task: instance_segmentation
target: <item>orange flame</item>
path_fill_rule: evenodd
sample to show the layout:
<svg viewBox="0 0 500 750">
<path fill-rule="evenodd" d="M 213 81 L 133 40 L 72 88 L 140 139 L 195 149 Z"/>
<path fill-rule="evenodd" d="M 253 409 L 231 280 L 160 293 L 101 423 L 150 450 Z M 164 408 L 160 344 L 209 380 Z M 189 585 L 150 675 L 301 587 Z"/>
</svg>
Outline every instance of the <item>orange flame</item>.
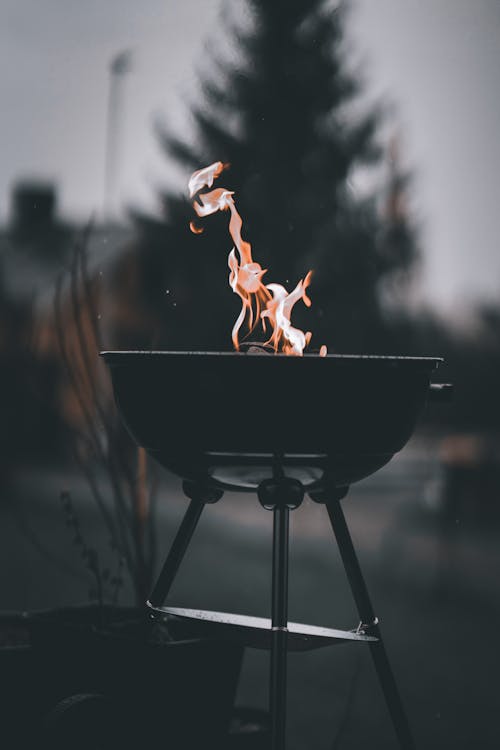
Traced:
<svg viewBox="0 0 500 750">
<path fill-rule="evenodd" d="M 190 199 L 205 186 L 211 187 L 214 181 L 229 164 L 225 164 L 219 161 L 195 172 L 191 176 L 188 185 Z"/>
<path fill-rule="evenodd" d="M 306 290 L 310 283 L 312 273 L 310 270 L 305 279 L 300 281 L 292 292 L 288 293 L 282 285 L 273 283 L 266 286 L 272 292 L 273 298 L 268 303 L 261 317 L 269 319 L 273 332 L 270 338 L 266 343 L 272 345 L 276 352 L 280 350 L 286 354 L 295 355 L 302 355 L 304 349 L 308 344 L 312 335 L 310 331 L 306 333 L 292 326 L 290 320 L 292 309 L 296 302 L 302 299 L 308 308 L 311 304 L 310 298 L 306 295 Z"/>
<path fill-rule="evenodd" d="M 194 234 L 200 234 L 204 232 L 203 228 L 196 225 L 194 221 L 191 221 L 189 225 L 191 230 Z"/>
<path fill-rule="evenodd" d="M 291 312 L 297 301 L 302 300 L 307 307 L 311 307 L 311 301 L 306 292 L 312 276 L 311 270 L 290 294 L 282 285 L 273 283 L 264 286 L 262 279 L 267 270 L 252 259 L 251 244 L 241 238 L 242 221 L 234 201 L 234 192 L 221 188 L 216 188 L 206 193 L 199 193 L 205 187 L 212 187 L 214 181 L 228 165 L 221 162 L 216 162 L 193 173 L 188 184 L 190 198 L 194 198 L 193 207 L 198 217 L 202 218 L 220 211 L 230 211 L 229 231 L 235 245 L 228 255 L 229 283 L 234 293 L 238 295 L 242 302 L 242 308 L 232 330 L 232 339 L 235 349 L 239 351 L 239 330 L 246 320 L 249 335 L 260 322 L 266 332 L 266 321 L 270 324 L 272 333 L 266 344 L 272 346 L 276 352 L 280 351 L 290 355 L 302 355 L 312 336 L 311 332 L 305 333 L 291 324 Z M 194 233 L 199 234 L 204 230 L 191 221 L 190 228 Z M 326 346 L 322 345 L 320 352 L 320 356 L 326 356 Z"/>
</svg>

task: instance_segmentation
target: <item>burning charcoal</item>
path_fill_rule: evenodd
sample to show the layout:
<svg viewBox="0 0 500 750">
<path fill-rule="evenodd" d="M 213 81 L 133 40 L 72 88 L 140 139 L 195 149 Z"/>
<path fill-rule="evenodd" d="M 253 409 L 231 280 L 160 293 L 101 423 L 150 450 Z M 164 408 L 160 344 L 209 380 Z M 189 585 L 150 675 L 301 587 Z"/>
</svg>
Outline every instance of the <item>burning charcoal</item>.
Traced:
<svg viewBox="0 0 500 750">
<path fill-rule="evenodd" d="M 248 354 L 264 354 L 268 355 L 272 353 L 272 352 L 265 348 L 265 347 L 257 345 L 250 345 L 246 352 Z"/>
</svg>

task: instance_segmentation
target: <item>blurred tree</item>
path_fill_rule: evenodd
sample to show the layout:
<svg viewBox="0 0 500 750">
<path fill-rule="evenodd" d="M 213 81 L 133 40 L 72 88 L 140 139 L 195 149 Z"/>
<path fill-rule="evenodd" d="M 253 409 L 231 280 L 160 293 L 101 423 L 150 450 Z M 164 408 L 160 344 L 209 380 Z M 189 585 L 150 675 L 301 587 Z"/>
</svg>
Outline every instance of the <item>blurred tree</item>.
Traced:
<svg viewBox="0 0 500 750">
<path fill-rule="evenodd" d="M 343 41 L 346 3 L 333 7 L 323 0 L 247 0 L 250 15 L 245 28 L 226 17 L 224 23 L 234 39 L 240 63 L 229 63 L 212 53 L 213 74 L 203 74 L 202 95 L 191 111 L 197 132 L 192 142 L 173 136 L 164 125 L 159 130 L 164 151 L 189 173 L 214 161 L 230 162 L 231 167 L 216 183 L 234 191 L 238 209 L 242 216 L 244 237 L 252 243 L 255 259 L 268 271 L 264 281 L 282 283 L 290 290 L 312 267 L 315 271 L 311 288 L 312 310 L 294 310 L 294 324 L 314 332 L 312 348 L 326 342 L 333 351 L 375 351 L 385 344 L 380 292 L 381 282 L 411 268 L 417 252 L 400 202 L 405 178 L 394 170 L 390 177 L 388 211 L 381 211 L 381 188 L 358 196 L 349 182 L 357 169 L 380 163 L 382 153 L 375 139 L 381 116 L 380 107 L 364 114 L 357 105 L 361 83 L 347 71 Z M 227 231 L 227 215 L 211 216 L 203 235 L 193 236 L 187 227 L 193 211 L 185 197 L 168 193 L 161 196 L 163 219 L 137 216 L 142 238 L 138 259 L 142 269 L 145 303 L 161 312 L 163 323 L 154 344 L 175 347 L 229 348 L 232 323 L 239 310 L 239 301 L 227 287 L 227 255 L 232 246 Z"/>
</svg>

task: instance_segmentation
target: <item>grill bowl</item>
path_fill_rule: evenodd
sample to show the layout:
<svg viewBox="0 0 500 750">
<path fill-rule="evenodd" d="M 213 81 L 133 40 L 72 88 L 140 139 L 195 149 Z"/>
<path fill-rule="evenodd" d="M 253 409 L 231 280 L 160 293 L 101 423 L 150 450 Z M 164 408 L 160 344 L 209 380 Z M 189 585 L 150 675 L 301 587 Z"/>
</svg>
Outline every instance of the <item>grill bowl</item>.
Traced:
<svg viewBox="0 0 500 750">
<path fill-rule="evenodd" d="M 387 463 L 408 441 L 429 392 L 431 374 L 442 360 L 438 358 L 346 355 L 306 355 L 302 357 L 247 353 L 140 351 L 105 351 L 102 355 L 110 369 L 117 406 L 132 437 L 163 465 L 184 478 L 240 489 L 254 489 L 264 477 L 271 476 L 273 464 L 277 459 L 290 475 L 296 474 L 310 487 L 320 484 L 326 477 L 337 486 L 344 486 L 369 475 Z"/>
</svg>

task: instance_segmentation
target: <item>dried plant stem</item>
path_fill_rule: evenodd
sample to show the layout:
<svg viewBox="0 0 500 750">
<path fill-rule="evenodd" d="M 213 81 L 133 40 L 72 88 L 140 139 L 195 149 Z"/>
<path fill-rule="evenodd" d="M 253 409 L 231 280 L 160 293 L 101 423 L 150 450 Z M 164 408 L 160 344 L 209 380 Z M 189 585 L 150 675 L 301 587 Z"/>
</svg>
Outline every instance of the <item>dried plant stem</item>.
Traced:
<svg viewBox="0 0 500 750">
<path fill-rule="evenodd" d="M 81 418 L 81 427 L 73 430 L 73 455 L 86 480 L 113 544 L 120 550 L 133 582 L 138 603 L 143 603 L 148 593 L 154 565 L 155 538 L 153 526 L 153 510 L 152 489 L 147 480 L 148 465 L 144 449 L 138 448 L 135 468 L 128 451 L 124 450 L 121 430 L 115 420 L 111 390 L 107 379 L 99 378 L 102 366 L 98 356 L 100 337 L 96 304 L 96 292 L 88 273 L 86 251 L 91 229 L 90 223 L 75 246 L 73 258 L 69 272 L 68 298 L 66 307 L 63 300 L 63 277 L 57 281 L 54 300 L 54 313 L 56 340 L 71 394 L 75 399 Z M 110 485 L 112 502 L 106 503 L 99 479 L 89 457 L 93 458 Z M 96 579 L 97 595 L 103 587 Z"/>
</svg>

